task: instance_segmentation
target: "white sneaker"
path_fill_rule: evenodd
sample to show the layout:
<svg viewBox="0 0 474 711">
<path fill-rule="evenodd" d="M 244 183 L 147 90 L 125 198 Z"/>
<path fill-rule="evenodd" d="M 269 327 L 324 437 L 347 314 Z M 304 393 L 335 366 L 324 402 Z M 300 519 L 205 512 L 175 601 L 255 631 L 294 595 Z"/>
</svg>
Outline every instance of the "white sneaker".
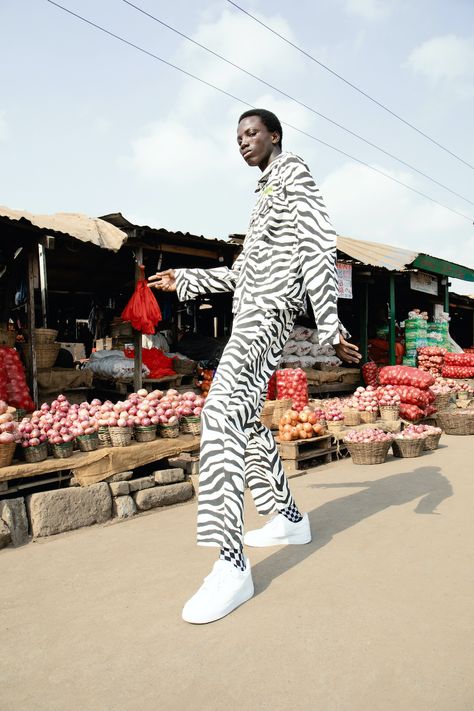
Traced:
<svg viewBox="0 0 474 711">
<path fill-rule="evenodd" d="M 224 617 L 253 596 L 254 590 L 250 564 L 247 558 L 245 571 L 241 571 L 228 561 L 222 560 L 216 561 L 211 572 L 204 580 L 202 585 L 192 598 L 188 600 L 182 611 L 182 619 L 187 622 L 195 624 L 209 623 Z"/>
<path fill-rule="evenodd" d="M 311 532 L 309 520 L 307 513 L 305 513 L 301 521 L 296 523 L 290 522 L 283 514 L 278 514 L 269 521 L 260 529 L 249 531 L 244 535 L 244 544 L 254 547 L 261 547 L 290 544 L 305 544 L 311 542 Z"/>
</svg>

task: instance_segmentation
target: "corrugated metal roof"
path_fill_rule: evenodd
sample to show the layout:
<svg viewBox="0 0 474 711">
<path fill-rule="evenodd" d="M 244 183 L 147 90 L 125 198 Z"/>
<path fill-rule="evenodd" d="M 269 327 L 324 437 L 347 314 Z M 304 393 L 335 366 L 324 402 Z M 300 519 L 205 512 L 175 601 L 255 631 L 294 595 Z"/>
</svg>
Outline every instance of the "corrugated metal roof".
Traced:
<svg viewBox="0 0 474 711">
<path fill-rule="evenodd" d="M 78 213 L 56 213 L 52 215 L 37 215 L 24 211 L 12 209 L 4 206 L 0 206 L 0 218 L 6 218 L 11 221 L 26 221 L 31 225 L 47 232 L 58 233 L 73 237 L 83 242 L 88 242 L 100 247 L 114 251 L 118 251 L 127 238 L 127 234 L 111 224 L 99 218 L 94 218 Z"/>
<path fill-rule="evenodd" d="M 417 258 L 419 251 L 412 251 L 389 245 L 345 237 L 337 235 L 337 248 L 349 256 L 365 264 L 398 271 L 403 270 Z"/>
</svg>

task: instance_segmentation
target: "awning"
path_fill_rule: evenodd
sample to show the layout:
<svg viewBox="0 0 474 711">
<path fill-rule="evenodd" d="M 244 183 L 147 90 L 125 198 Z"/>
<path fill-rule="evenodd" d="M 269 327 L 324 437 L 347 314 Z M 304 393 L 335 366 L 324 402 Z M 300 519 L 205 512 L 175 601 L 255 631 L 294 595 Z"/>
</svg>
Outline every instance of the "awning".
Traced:
<svg viewBox="0 0 474 711">
<path fill-rule="evenodd" d="M 351 257 L 365 264 L 398 271 L 403 270 L 418 257 L 419 252 L 404 249 L 384 244 L 355 239 L 337 235 L 337 249 Z"/>
<path fill-rule="evenodd" d="M 56 213 L 52 215 L 37 215 L 24 211 L 16 210 L 0 205 L 0 219 L 5 218 L 11 221 L 23 221 L 48 233 L 57 233 L 72 237 L 84 242 L 91 243 L 99 247 L 111 250 L 115 252 L 119 250 L 127 238 L 127 234 L 111 224 L 99 218 L 94 218 L 78 213 Z"/>
<path fill-rule="evenodd" d="M 402 271 L 408 268 L 418 269 L 436 274 L 469 281 L 474 281 L 474 269 L 429 255 L 389 245 L 350 238 L 337 235 L 337 246 L 338 250 L 364 264 L 380 267 L 388 270 Z"/>
</svg>

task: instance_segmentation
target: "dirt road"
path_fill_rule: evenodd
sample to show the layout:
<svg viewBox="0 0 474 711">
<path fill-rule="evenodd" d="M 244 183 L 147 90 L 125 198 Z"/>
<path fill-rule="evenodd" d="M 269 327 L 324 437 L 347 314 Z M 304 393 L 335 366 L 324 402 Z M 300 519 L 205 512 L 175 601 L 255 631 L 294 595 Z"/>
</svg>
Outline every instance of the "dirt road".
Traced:
<svg viewBox="0 0 474 711">
<path fill-rule="evenodd" d="M 381 466 L 360 467 L 346 460 L 317 468 L 291 482 L 299 508 L 309 512 L 315 540 L 307 546 L 249 550 L 257 595 L 226 619 L 207 626 L 189 626 L 179 618 L 183 602 L 195 591 L 216 557 L 215 549 L 194 547 L 195 502 L 158 511 L 116 524 L 85 529 L 0 552 L 1 643 L 0 648 L 0 711 L 282 711 L 474 711 L 474 553 L 474 437 L 443 437 L 442 448 L 417 459 L 391 459 Z M 248 499 L 246 525 L 253 528 L 263 522 Z"/>
</svg>

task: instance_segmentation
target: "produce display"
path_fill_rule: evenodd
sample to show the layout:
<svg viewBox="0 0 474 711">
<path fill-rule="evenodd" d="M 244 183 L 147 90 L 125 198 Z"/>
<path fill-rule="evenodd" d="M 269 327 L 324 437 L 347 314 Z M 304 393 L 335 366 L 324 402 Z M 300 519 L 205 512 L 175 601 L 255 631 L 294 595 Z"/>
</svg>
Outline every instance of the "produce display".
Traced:
<svg viewBox="0 0 474 711">
<path fill-rule="evenodd" d="M 195 382 L 196 386 L 200 389 L 203 397 L 206 397 L 208 393 L 211 386 L 214 375 L 215 370 L 208 368 L 204 368 L 198 365 L 197 372 L 197 377 Z"/>
<path fill-rule="evenodd" d="M 347 401 L 348 406 L 361 412 L 372 412 L 377 413 L 378 411 L 379 403 L 377 397 L 377 391 L 375 387 L 369 384 L 366 388 L 359 386 L 355 391 L 353 397 Z"/>
<path fill-rule="evenodd" d="M 441 373 L 444 378 L 465 379 L 474 378 L 474 354 L 468 353 L 447 353 L 445 357 Z"/>
<path fill-rule="evenodd" d="M 378 379 L 381 385 L 410 385 L 421 389 L 425 389 L 435 383 L 435 379 L 431 374 L 413 367 L 407 366 L 386 366 L 379 371 Z"/>
<path fill-rule="evenodd" d="M 307 378 L 305 372 L 299 368 L 294 369 L 290 368 L 282 369 L 276 371 L 277 392 L 277 399 L 292 399 L 293 403 L 293 410 L 297 411 L 301 411 L 304 407 L 308 405 L 308 391 Z"/>
<path fill-rule="evenodd" d="M 6 402 L 0 400 L 0 445 L 5 444 L 11 444 L 18 441 L 18 429 L 12 413 L 8 411 L 8 406 Z"/>
<path fill-rule="evenodd" d="M 417 364 L 419 369 L 429 372 L 435 377 L 440 375 L 442 371 L 442 367 L 445 361 L 445 357 L 448 351 L 444 348 L 433 346 L 427 346 L 425 347 L 418 348 L 417 353 Z"/>
<path fill-rule="evenodd" d="M 442 435 L 442 429 L 438 427 L 434 426 L 427 425 L 421 424 L 416 425 L 414 424 L 410 424 L 405 428 L 401 434 L 404 434 L 408 436 L 412 435 L 414 437 L 415 435 L 425 437 L 428 435 Z"/>
<path fill-rule="evenodd" d="M 379 368 L 376 363 L 372 361 L 369 361 L 362 366 L 362 374 L 364 382 L 368 385 L 376 386 L 377 382 L 377 377 Z"/>
<path fill-rule="evenodd" d="M 361 443 L 384 442 L 391 442 L 393 439 L 393 434 L 384 432 L 384 431 L 378 428 L 368 428 L 361 430 L 349 430 L 344 436 L 345 441 L 352 443 Z"/>
<path fill-rule="evenodd" d="M 344 419 L 344 415 L 342 411 L 334 406 L 324 411 L 324 416 L 327 422 L 342 422 Z"/>
<path fill-rule="evenodd" d="M 16 349 L 4 346 L 0 346 L 0 371 L 2 374 L 0 381 L 0 398 L 11 406 L 28 411 L 34 410 L 34 404 L 31 398 L 28 386 L 26 380 L 24 368 Z"/>
<path fill-rule="evenodd" d="M 282 415 L 279 424 L 279 433 L 281 441 L 288 441 L 309 438 L 319 436 L 325 433 L 325 428 L 318 418 L 320 414 L 307 407 L 299 412 L 295 410 L 289 410 Z"/>
<path fill-rule="evenodd" d="M 389 384 L 384 386 L 379 386 L 375 391 L 375 396 L 377 400 L 380 407 L 388 407 L 399 406 L 401 399 L 399 393 L 394 385 Z"/>
<path fill-rule="evenodd" d="M 24 449 L 38 446 L 46 442 L 52 445 L 62 445 L 73 442 L 77 438 L 95 434 L 100 427 L 137 428 L 178 424 L 182 417 L 200 417 L 205 399 L 192 391 L 180 393 L 172 389 L 165 392 L 155 390 L 149 393 L 144 388 L 136 393 L 131 393 L 126 400 L 113 403 L 109 400 L 102 402 L 98 399 L 78 404 L 70 404 L 64 395 L 60 395 L 50 405 L 44 402 L 39 410 L 33 411 L 31 417 L 25 418 L 17 425 L 13 420 L 13 416 L 6 412 L 6 404 L 0 402 L 0 443 L 18 442 Z"/>
</svg>

